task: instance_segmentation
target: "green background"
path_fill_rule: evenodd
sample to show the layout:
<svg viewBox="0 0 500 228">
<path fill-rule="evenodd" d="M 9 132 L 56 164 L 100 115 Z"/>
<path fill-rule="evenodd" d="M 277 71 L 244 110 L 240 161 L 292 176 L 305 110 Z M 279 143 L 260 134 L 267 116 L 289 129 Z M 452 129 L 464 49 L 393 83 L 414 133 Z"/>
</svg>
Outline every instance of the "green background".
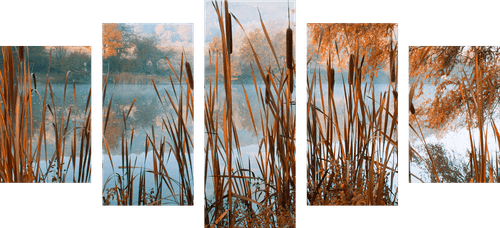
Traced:
<svg viewBox="0 0 500 228">
<path fill-rule="evenodd" d="M 0 184 L 0 227 L 20 226 L 73 227 L 130 227 L 149 226 L 172 227 L 202 227 L 202 200 L 203 106 L 202 100 L 203 66 L 203 0 L 167 1 L 122 1 L 115 3 L 88 0 L 72 2 L 66 1 L 45 1 L 5 2 L 1 3 L 0 22 L 1 28 L 0 45 L 92 45 L 94 49 L 94 98 L 100 98 L 100 22 L 194 22 L 196 33 L 196 176 L 196 206 L 189 208 L 102 208 L 100 204 L 100 169 L 95 169 L 93 184 Z M 304 206 L 304 153 L 305 149 L 304 72 L 305 24 L 309 22 L 398 22 L 400 31 L 400 85 L 406 85 L 406 45 L 499 45 L 498 12 L 500 2 L 493 3 L 484 1 L 451 1 L 447 3 L 440 1 L 347 1 L 297 0 L 297 16 L 298 110 L 298 198 L 298 227 L 415 227 L 430 226 L 465 227 L 490 225 L 495 226 L 498 213 L 496 205 L 500 202 L 499 184 L 406 184 L 405 175 L 400 175 L 400 206 L 391 208 L 308 208 Z M 94 153 L 99 155 L 100 130 L 100 99 L 94 99 Z M 406 115 L 401 116 L 400 142 L 406 142 Z M 400 148 L 400 173 L 405 173 L 406 148 Z M 400 113 L 405 113 L 406 102 L 401 95 Z M 400 94 L 406 94 L 406 86 L 400 86 Z M 94 164 L 100 164 L 100 156 L 94 156 Z"/>
</svg>

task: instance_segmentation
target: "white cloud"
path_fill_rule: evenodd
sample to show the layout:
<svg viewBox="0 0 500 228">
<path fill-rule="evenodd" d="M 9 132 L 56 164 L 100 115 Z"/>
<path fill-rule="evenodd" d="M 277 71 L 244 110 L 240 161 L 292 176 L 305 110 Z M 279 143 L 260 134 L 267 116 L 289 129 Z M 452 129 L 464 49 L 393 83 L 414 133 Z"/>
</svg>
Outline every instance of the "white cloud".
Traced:
<svg viewBox="0 0 500 228">
<path fill-rule="evenodd" d="M 157 36 L 160 38 L 162 46 L 188 46 L 192 45 L 192 25 L 186 24 L 174 25 L 176 24 L 162 24 L 162 27 L 158 26 L 155 30 Z"/>
</svg>

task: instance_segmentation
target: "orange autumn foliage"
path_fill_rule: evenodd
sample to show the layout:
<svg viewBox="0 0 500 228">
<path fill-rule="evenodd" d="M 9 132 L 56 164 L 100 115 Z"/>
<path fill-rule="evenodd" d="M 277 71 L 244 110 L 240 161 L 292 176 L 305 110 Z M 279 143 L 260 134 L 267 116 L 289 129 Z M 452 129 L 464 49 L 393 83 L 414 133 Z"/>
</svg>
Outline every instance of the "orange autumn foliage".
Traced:
<svg viewBox="0 0 500 228">
<path fill-rule="evenodd" d="M 103 24 L 103 58 L 105 59 L 108 57 L 113 56 L 117 54 L 117 50 L 116 49 L 123 47 L 122 33 L 123 32 L 118 29 L 118 24 L 114 23 L 110 23 L 112 24 Z"/>
<path fill-rule="evenodd" d="M 354 54 L 359 51 L 360 56 L 365 56 L 365 63 L 367 67 L 363 67 L 362 71 L 362 75 L 368 74 L 371 78 L 377 76 L 377 71 L 389 69 L 390 44 L 395 50 L 395 59 L 397 60 L 398 53 L 397 50 L 397 24 L 389 23 L 386 24 L 382 23 L 367 23 L 345 24 L 339 23 L 335 24 L 323 23 L 315 23 L 313 24 L 308 24 L 310 46 L 308 46 L 308 60 L 315 55 L 322 61 L 327 60 L 330 52 L 334 60 L 334 66 L 339 73 L 341 69 L 347 69 L 348 64 L 349 54 Z M 320 50 L 316 49 L 321 41 Z"/>
<path fill-rule="evenodd" d="M 478 117 L 477 108 L 481 107 L 482 114 L 483 119 L 491 118 L 495 113 L 500 103 L 500 76 L 498 72 L 500 71 L 500 47 L 491 47 L 437 46 L 415 47 L 411 46 L 409 49 L 409 75 L 411 81 L 416 80 L 421 84 L 416 92 L 416 99 L 423 94 L 423 90 L 433 85 L 435 89 L 431 98 L 419 106 L 415 106 L 417 116 L 426 117 L 426 127 L 443 130 L 450 126 L 450 122 L 455 127 L 466 126 L 468 121 L 459 121 L 455 124 L 454 120 L 467 111 L 467 105 L 469 106 L 472 117 L 473 125 L 476 125 Z M 467 93 L 462 96 L 460 89 L 460 84 L 465 91 L 475 91 L 477 87 L 477 83 L 476 76 L 481 77 L 481 104 L 477 104 L 473 95 Z M 475 67 L 477 59 L 479 70 L 479 75 L 476 75 Z"/>
</svg>

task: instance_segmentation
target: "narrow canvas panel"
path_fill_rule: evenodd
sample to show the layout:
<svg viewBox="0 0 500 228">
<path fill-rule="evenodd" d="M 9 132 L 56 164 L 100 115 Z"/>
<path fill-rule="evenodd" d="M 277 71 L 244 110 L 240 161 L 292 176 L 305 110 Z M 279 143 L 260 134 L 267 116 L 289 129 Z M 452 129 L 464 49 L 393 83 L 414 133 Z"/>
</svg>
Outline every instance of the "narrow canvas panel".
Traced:
<svg viewBox="0 0 500 228">
<path fill-rule="evenodd" d="M 409 103 L 410 175 L 409 183 L 498 183 L 500 179 L 498 172 L 498 159 L 500 155 L 500 137 L 498 126 L 500 122 L 499 109 L 500 78 L 498 74 L 500 47 L 496 46 L 409 46 L 409 74 L 410 78 Z"/>
<path fill-rule="evenodd" d="M 295 1 L 261 1 L 257 2 L 229 1 L 205 1 L 205 180 L 205 226 L 230 227 L 295 227 L 295 194 L 296 190 L 295 153 L 295 92 L 294 88 L 295 70 L 294 52 L 295 14 Z"/>
<path fill-rule="evenodd" d="M 193 205 L 193 117 L 194 113 L 193 96 L 193 24 L 152 24 L 122 23 L 120 24 L 103 24 L 103 130 L 103 179 L 102 188 L 103 205 Z"/>
<path fill-rule="evenodd" d="M 398 89 L 397 85 L 398 77 L 398 29 L 397 24 L 308 24 L 307 63 L 308 84 L 307 123 L 308 129 L 307 182 L 307 195 L 308 205 L 398 205 Z"/>
<path fill-rule="evenodd" d="M 0 182 L 47 183 L 89 183 L 91 179 L 91 135 L 90 124 L 91 106 L 90 102 L 91 74 L 91 46 L 18 46 L 16 47 L 1 47 L 0 66 L 0 90 L 2 97 L 0 112 L 1 119 L 0 124 Z"/>
</svg>

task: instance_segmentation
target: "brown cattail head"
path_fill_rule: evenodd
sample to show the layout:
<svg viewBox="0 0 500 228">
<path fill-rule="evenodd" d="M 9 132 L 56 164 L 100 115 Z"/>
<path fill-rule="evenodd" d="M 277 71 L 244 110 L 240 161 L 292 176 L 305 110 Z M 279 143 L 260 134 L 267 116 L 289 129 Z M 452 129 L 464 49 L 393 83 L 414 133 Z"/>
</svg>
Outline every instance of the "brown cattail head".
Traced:
<svg viewBox="0 0 500 228">
<path fill-rule="evenodd" d="M 397 100 L 398 96 L 398 92 L 396 90 L 392 90 L 393 94 L 395 100 Z"/>
<path fill-rule="evenodd" d="M 335 82 L 335 70 L 332 68 L 331 67 L 328 71 L 328 79 L 329 87 L 329 91 L 333 91 L 334 86 Z"/>
<path fill-rule="evenodd" d="M 395 70 L 395 61 L 394 50 L 392 49 L 392 45 L 391 43 L 390 58 L 390 70 L 391 82 L 395 82 L 396 81 Z"/>
<path fill-rule="evenodd" d="M 354 67 L 354 59 L 352 54 L 350 55 L 349 64 L 348 81 L 349 85 L 352 85 L 353 81 Z"/>
<path fill-rule="evenodd" d="M 230 54 L 232 54 L 232 31 L 231 16 L 228 9 L 228 1 L 226 0 L 225 3 L 225 11 L 226 25 L 225 23 L 226 29 L 226 36 L 228 52 Z"/>
<path fill-rule="evenodd" d="M 409 109 L 412 114 L 415 114 L 415 109 L 413 103 L 414 92 L 417 85 L 417 80 L 414 80 L 411 85 L 409 93 Z"/>
<path fill-rule="evenodd" d="M 414 112 L 416 112 L 412 102 L 410 102 L 410 107 L 409 108 L 411 113 L 414 114 L 416 113 Z"/>
<path fill-rule="evenodd" d="M 34 87 L 36 91 L 36 85 L 37 87 L 36 81 L 36 77 L 34 73 L 32 73 L 32 75 L 34 82 Z"/>
<path fill-rule="evenodd" d="M 287 67 L 288 69 L 292 69 L 293 65 L 293 32 L 291 28 L 287 28 L 286 33 L 286 57 Z"/>
<path fill-rule="evenodd" d="M 227 1 L 224 1 L 224 8 L 225 12 L 224 14 L 226 17 L 226 36 L 227 52 L 228 54 L 232 54 L 233 52 L 233 37 L 231 25 L 231 15 L 229 12 L 229 7 Z"/>
<path fill-rule="evenodd" d="M 266 104 L 269 104 L 270 90 L 270 76 L 271 75 L 267 74 L 266 81 L 266 89 L 265 100 Z"/>
<path fill-rule="evenodd" d="M 192 91 L 194 88 L 194 84 L 193 77 L 190 64 L 186 60 L 185 65 L 187 74 L 189 82 L 189 85 Z"/>
<path fill-rule="evenodd" d="M 24 48 L 23 46 L 19 46 L 18 48 L 20 61 L 23 61 L 24 59 Z"/>
</svg>

